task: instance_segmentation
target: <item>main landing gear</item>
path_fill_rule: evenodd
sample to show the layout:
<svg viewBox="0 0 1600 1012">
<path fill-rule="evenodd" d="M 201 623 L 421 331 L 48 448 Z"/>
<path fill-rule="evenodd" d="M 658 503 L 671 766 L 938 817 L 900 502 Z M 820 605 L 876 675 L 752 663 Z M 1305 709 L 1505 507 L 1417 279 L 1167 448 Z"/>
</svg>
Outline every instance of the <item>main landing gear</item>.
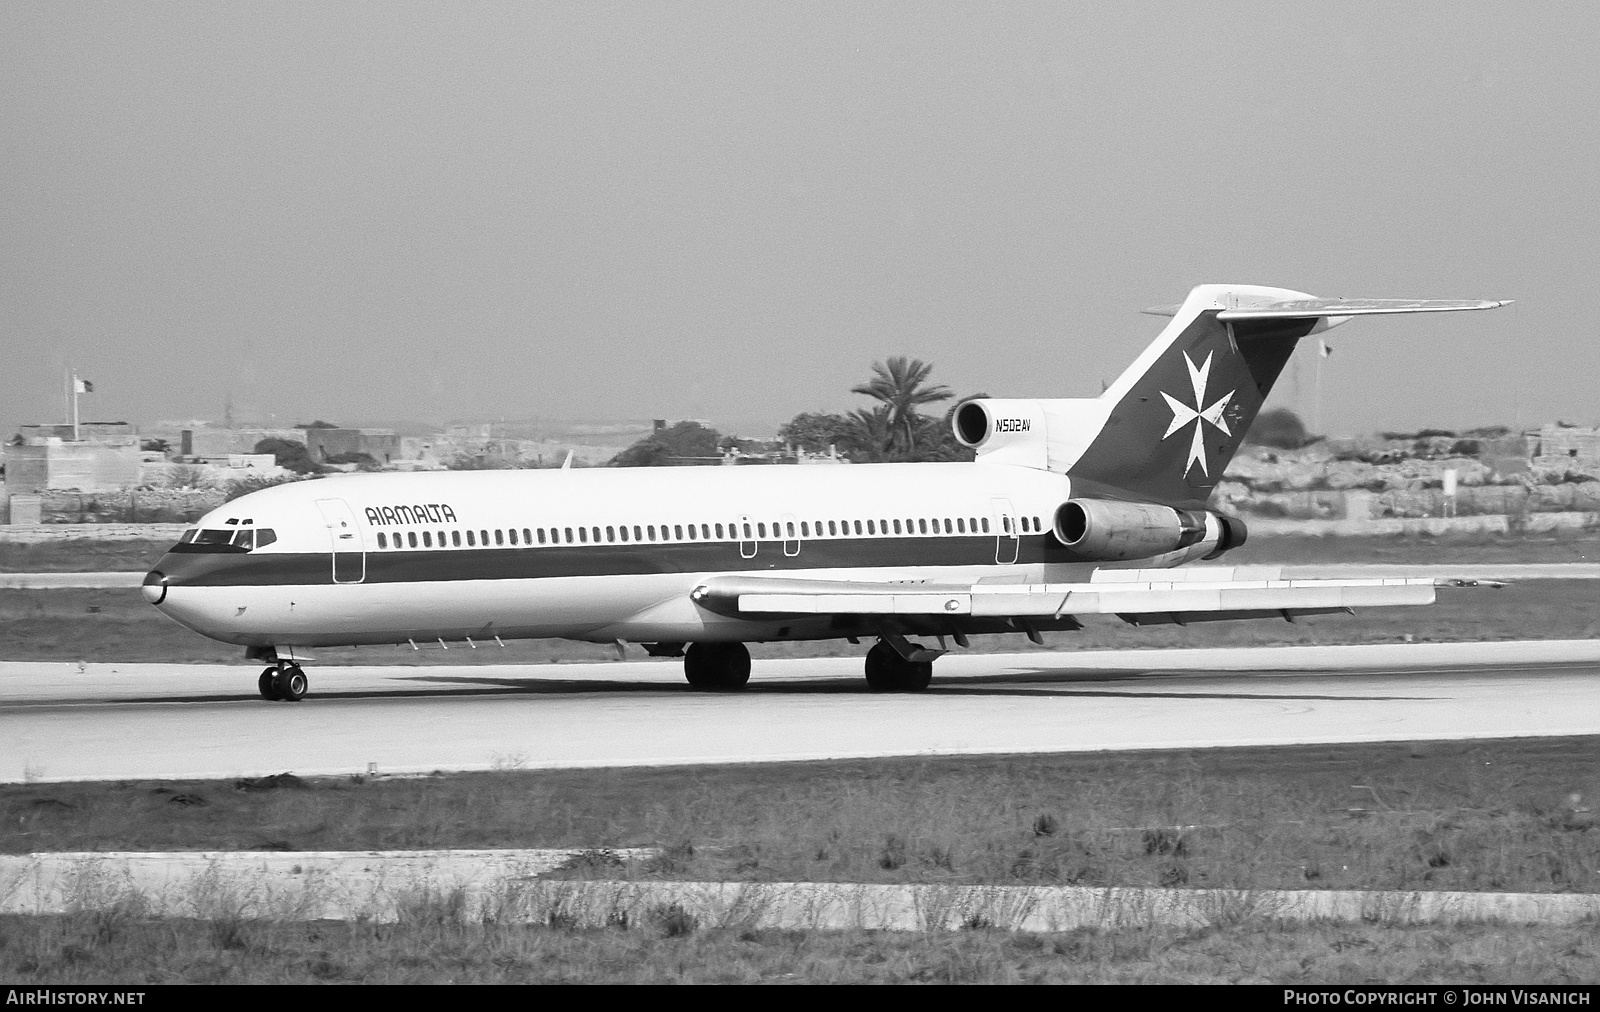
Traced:
<svg viewBox="0 0 1600 1012">
<path fill-rule="evenodd" d="M 749 679 L 751 664 L 749 651 L 742 643 L 692 643 L 684 654 L 685 677 L 693 688 L 708 690 L 738 690 L 744 688 Z"/>
<path fill-rule="evenodd" d="M 258 689 L 262 698 L 271 701 L 286 701 L 297 702 L 304 697 L 308 689 L 308 679 L 301 667 L 291 662 L 281 660 L 275 665 L 264 669 L 258 680 Z"/>
<path fill-rule="evenodd" d="M 886 640 L 881 640 L 868 651 L 865 661 L 865 674 L 869 688 L 876 692 L 919 692 L 927 688 L 932 678 L 932 660 L 911 660 L 904 657 Z M 914 648 L 910 651 L 915 655 L 930 653 L 937 657 L 936 652 Z"/>
</svg>

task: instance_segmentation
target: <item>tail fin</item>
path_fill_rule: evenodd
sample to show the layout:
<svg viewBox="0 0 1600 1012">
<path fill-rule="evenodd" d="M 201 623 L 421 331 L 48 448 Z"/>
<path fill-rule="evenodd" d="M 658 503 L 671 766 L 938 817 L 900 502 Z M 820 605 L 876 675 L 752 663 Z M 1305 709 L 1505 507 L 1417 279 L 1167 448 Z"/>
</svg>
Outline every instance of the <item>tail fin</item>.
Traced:
<svg viewBox="0 0 1600 1012">
<path fill-rule="evenodd" d="M 1180 307 L 1150 311 L 1174 317 L 1160 335 L 1100 397 L 1106 421 L 1070 468 L 1072 477 L 1140 498 L 1175 504 L 1204 502 L 1217 484 L 1300 338 L 1323 331 L 1356 315 L 1450 311 L 1497 308 L 1505 302 L 1322 299 L 1289 290 L 1251 286 L 1206 285 L 1194 288 Z"/>
</svg>

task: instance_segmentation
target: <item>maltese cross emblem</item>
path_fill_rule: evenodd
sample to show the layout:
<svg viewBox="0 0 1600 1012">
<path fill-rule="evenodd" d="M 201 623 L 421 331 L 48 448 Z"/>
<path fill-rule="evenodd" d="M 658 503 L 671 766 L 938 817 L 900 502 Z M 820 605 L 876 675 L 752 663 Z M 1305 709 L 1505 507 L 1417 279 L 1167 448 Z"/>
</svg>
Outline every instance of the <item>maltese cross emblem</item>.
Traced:
<svg viewBox="0 0 1600 1012">
<path fill-rule="evenodd" d="M 1194 427 L 1184 474 L 1185 478 L 1197 463 L 1204 475 L 1210 476 L 1203 438 L 1204 424 L 1208 424 L 1231 437 L 1231 432 L 1223 414 L 1236 391 L 1230 391 L 1208 406 L 1205 406 L 1206 391 L 1213 355 L 1208 352 L 1203 364 L 1197 367 L 1187 352 L 1183 352 L 1193 390 L 1194 406 L 1189 406 L 1163 391 L 1162 395 L 1173 414 L 1173 418 L 1162 438 L 1166 439 L 1193 422 Z"/>
</svg>

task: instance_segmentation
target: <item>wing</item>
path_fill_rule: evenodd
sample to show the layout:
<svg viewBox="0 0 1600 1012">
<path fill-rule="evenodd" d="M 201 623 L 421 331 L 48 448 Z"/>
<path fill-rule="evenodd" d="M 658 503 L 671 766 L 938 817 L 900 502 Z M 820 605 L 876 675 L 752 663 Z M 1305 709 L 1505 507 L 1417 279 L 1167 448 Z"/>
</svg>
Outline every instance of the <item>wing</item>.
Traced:
<svg viewBox="0 0 1600 1012">
<path fill-rule="evenodd" d="M 751 576 L 713 576 L 693 592 L 694 600 L 711 610 L 732 616 L 843 614 L 871 616 L 942 616 L 952 618 L 1051 618 L 1112 613 L 1135 625 L 1255 617 L 1281 617 L 1346 611 L 1358 607 L 1432 604 L 1439 586 L 1463 586 L 1494 582 L 1437 575 L 1304 578 L 1293 567 L 1261 566 L 1142 570 L 1097 570 L 1087 583 L 878 583 Z"/>
</svg>

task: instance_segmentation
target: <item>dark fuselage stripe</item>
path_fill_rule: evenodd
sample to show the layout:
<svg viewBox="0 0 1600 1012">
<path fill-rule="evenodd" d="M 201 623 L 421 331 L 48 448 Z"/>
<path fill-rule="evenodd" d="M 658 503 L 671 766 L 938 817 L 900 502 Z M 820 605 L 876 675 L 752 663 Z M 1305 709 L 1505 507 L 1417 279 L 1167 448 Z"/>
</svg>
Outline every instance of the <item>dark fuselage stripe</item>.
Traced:
<svg viewBox="0 0 1600 1012">
<path fill-rule="evenodd" d="M 784 542 L 756 541 L 757 553 L 744 559 L 738 542 L 688 542 L 665 544 L 616 544 L 477 549 L 409 549 L 365 552 L 364 583 L 379 584 L 706 572 L 742 572 L 903 567 L 996 566 L 997 543 L 994 535 L 960 537 L 801 540 L 797 554 L 785 555 Z M 158 566 L 172 586 L 249 586 L 331 584 L 334 561 L 329 553 L 257 553 L 248 554 L 168 554 Z M 1020 537 L 1016 563 L 1065 563 L 1083 561 L 1046 534 Z M 361 553 L 344 553 L 339 557 L 340 582 L 362 577 Z"/>
</svg>

